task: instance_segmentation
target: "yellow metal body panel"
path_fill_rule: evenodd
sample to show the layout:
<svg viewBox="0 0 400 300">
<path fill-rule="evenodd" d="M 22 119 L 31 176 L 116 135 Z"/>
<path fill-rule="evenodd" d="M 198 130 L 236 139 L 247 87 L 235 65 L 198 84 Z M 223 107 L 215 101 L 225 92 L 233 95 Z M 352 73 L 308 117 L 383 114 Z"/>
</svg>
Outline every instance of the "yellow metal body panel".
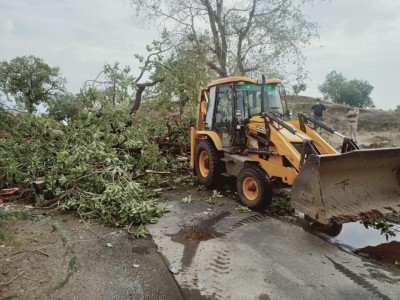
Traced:
<svg viewBox="0 0 400 300">
<path fill-rule="evenodd" d="M 215 146 L 217 150 L 221 151 L 222 149 L 222 144 L 219 136 L 216 132 L 204 130 L 204 131 L 200 130 L 200 131 L 195 128 L 196 127 L 191 127 L 191 133 L 190 144 L 191 148 L 190 163 L 190 168 L 194 169 L 195 163 L 195 154 L 197 145 L 199 141 L 199 139 L 210 138 Z"/>
<path fill-rule="evenodd" d="M 316 131 L 312 130 L 309 126 L 305 125 L 306 131 L 305 133 L 302 132 L 300 128 L 299 120 L 292 120 L 290 121 L 286 121 L 286 123 L 291 124 L 298 132 L 299 133 L 306 138 L 312 140 L 314 144 L 319 150 L 322 154 L 338 154 L 338 152 L 319 135 Z"/>
<path fill-rule="evenodd" d="M 248 157 L 258 161 L 261 166 L 267 173 L 271 177 L 276 177 L 281 178 L 283 182 L 289 185 L 293 184 L 298 174 L 297 170 L 293 168 L 283 166 L 282 157 L 278 156 L 272 156 L 267 160 L 262 159 L 256 154 L 249 154 Z"/>
<path fill-rule="evenodd" d="M 217 150 L 221 151 L 222 149 L 222 144 L 219 136 L 216 132 L 207 130 L 201 131 L 201 130 L 196 132 L 196 139 L 204 137 L 209 137 L 213 142 Z"/>
<path fill-rule="evenodd" d="M 190 168 L 194 169 L 195 152 L 196 146 L 196 132 L 197 132 L 196 128 L 192 127 L 191 128 L 191 132 L 190 141 L 191 151 L 190 164 Z"/>
<path fill-rule="evenodd" d="M 208 91 L 207 88 L 200 88 L 200 91 L 198 95 L 197 111 L 196 124 L 196 129 L 199 130 L 204 126 L 203 117 L 206 114 L 207 106 L 205 95 Z"/>
<path fill-rule="evenodd" d="M 280 156 L 270 156 L 267 160 L 261 159 L 256 153 L 248 156 L 260 162 L 260 165 L 264 168 L 270 177 L 277 177 L 281 178 L 283 182 L 292 185 L 300 169 L 300 165 L 301 155 L 291 143 L 302 143 L 304 139 L 308 140 L 312 140 L 314 144 L 322 154 L 338 154 L 336 150 L 331 146 L 320 136 L 313 130 L 306 125 L 306 132 L 301 131 L 299 122 L 298 120 L 286 121 L 284 122 L 297 131 L 295 135 L 285 128 L 280 127 L 278 123 L 272 122 L 267 125 L 270 129 L 269 136 L 270 143 L 269 150 L 273 152 L 279 153 Z M 261 133 L 266 133 L 264 119 L 260 116 L 254 116 L 248 124 L 249 132 L 254 134 Z M 258 141 L 253 138 L 248 139 L 248 149 L 258 149 Z M 283 155 L 296 168 L 285 167 L 282 160 Z"/>
</svg>

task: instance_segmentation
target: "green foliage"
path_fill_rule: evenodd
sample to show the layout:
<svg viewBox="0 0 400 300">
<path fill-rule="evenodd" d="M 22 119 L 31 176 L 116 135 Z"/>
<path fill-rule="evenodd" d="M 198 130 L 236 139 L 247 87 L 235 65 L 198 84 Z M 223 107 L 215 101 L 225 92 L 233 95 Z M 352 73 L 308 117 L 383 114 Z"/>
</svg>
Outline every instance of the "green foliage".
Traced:
<svg viewBox="0 0 400 300">
<path fill-rule="evenodd" d="M 48 110 L 47 115 L 56 120 L 69 122 L 72 120 L 77 120 L 89 112 L 94 111 L 98 113 L 104 108 L 104 103 L 114 106 L 118 105 L 129 105 L 131 101 L 130 94 L 134 87 L 134 79 L 130 72 L 129 66 L 121 69 L 118 62 L 115 62 L 114 65 L 105 64 L 102 70 L 95 80 L 87 80 L 81 90 L 78 94 L 65 93 L 52 98 L 47 103 Z"/>
<path fill-rule="evenodd" d="M 3 186 L 2 181 L 11 185 L 15 183 L 29 185 L 37 178 L 44 176 L 48 164 L 50 164 L 54 161 L 54 157 L 50 155 L 54 150 L 55 143 L 53 129 L 57 129 L 62 128 L 62 125 L 49 119 L 41 118 L 30 115 L 22 116 L 18 118 L 0 111 L 0 131 L 4 132 L 0 140 L 0 186 Z"/>
<path fill-rule="evenodd" d="M 213 194 L 208 197 L 207 196 L 206 202 L 210 205 L 215 205 L 220 206 L 224 205 L 224 202 L 220 199 L 223 198 L 223 194 L 222 196 L 219 191 L 215 190 L 213 190 Z"/>
<path fill-rule="evenodd" d="M 62 288 L 68 281 L 73 275 L 76 271 L 78 271 L 81 266 L 74 251 L 72 243 L 70 241 L 64 233 L 59 227 L 57 223 L 52 222 L 51 224 L 50 224 L 52 228 L 52 232 L 53 232 L 57 233 L 63 243 L 64 248 L 65 246 L 66 252 L 67 257 L 68 256 L 69 260 L 68 265 L 67 274 L 66 278 L 59 283 L 56 288 Z"/>
<path fill-rule="evenodd" d="M 132 179 L 137 174 L 141 174 L 148 168 L 162 170 L 169 167 L 166 159 L 160 151 L 156 142 L 160 137 L 165 135 L 165 129 L 154 120 L 149 120 L 144 124 L 130 126 L 126 125 L 130 119 L 128 106 L 102 102 L 102 114 L 87 113 L 77 120 L 71 120 L 67 127 L 53 120 L 30 115 L 17 118 L 9 115 L 3 111 L 0 118 L 0 131 L 4 133 L 0 137 L 0 186 L 19 185 L 29 190 L 34 180 L 40 178 L 45 180 L 45 189 L 38 199 L 42 199 L 41 204 L 46 206 L 60 201 L 60 208 L 66 210 L 75 210 L 84 218 L 96 218 L 105 224 L 113 226 L 126 226 L 132 223 L 138 224 L 154 222 L 169 209 L 165 206 L 160 208 L 155 197 L 142 189 L 138 182 Z M 61 129 L 65 135 L 58 136 L 53 133 L 54 129 Z"/>
<path fill-rule="evenodd" d="M 196 180 L 197 179 L 193 176 L 187 175 L 182 175 L 180 176 L 176 176 L 178 177 L 174 178 L 174 183 L 178 185 L 188 185 L 193 186 L 195 184 Z"/>
<path fill-rule="evenodd" d="M 368 229 L 370 227 L 374 228 L 381 231 L 381 235 L 385 235 L 387 241 L 389 237 L 389 236 L 394 237 L 396 236 L 396 232 L 400 232 L 393 226 L 395 225 L 391 224 L 384 219 L 382 218 L 367 218 L 361 221 L 361 222 L 364 226 L 364 227 Z"/>
<path fill-rule="evenodd" d="M 306 85 L 304 83 L 300 83 L 302 84 L 294 85 L 292 86 L 293 92 L 296 96 L 301 92 L 306 90 Z"/>
<path fill-rule="evenodd" d="M 375 107 L 371 98 L 370 99 L 370 95 L 374 87 L 367 82 L 368 81 L 355 79 L 348 81 L 342 74 L 335 71 L 331 71 L 331 72 L 327 74 L 324 83 L 318 87 L 319 91 L 324 95 L 324 97 L 329 99 L 336 103 L 345 104 L 363 108 L 368 107 Z"/>
<path fill-rule="evenodd" d="M 291 199 L 289 194 L 284 190 L 281 190 L 274 196 L 273 201 L 273 207 L 280 213 L 290 214 L 290 215 L 294 214 L 295 210 L 291 205 Z"/>
<path fill-rule="evenodd" d="M 136 238 L 146 237 L 149 233 L 148 231 L 143 224 L 140 224 L 136 230 L 135 229 L 135 234 Z"/>
<path fill-rule="evenodd" d="M 201 59 L 202 58 L 190 49 L 191 45 L 187 43 L 176 48 L 174 52 L 164 58 L 161 64 L 157 64 L 152 76 L 154 78 L 164 78 L 155 91 L 157 95 L 156 103 L 167 111 L 175 111 L 178 109 L 181 113 L 185 106 L 190 103 L 195 104 L 197 99 L 199 88 L 206 85 L 212 80 L 215 75 L 209 71 L 207 67 Z M 194 106 L 188 111 L 193 116 L 196 110 Z M 169 41 L 164 41 L 164 43 L 169 43 Z"/>
<path fill-rule="evenodd" d="M 47 103 L 48 109 L 47 115 L 52 118 L 58 121 L 64 121 L 69 122 L 72 120 L 76 120 L 80 118 L 81 114 L 84 110 L 86 104 L 80 99 L 79 95 L 75 95 L 70 93 L 66 93 L 66 94 L 58 96 L 51 100 Z"/>
<path fill-rule="evenodd" d="M 31 113 L 36 111 L 36 105 L 43 103 L 48 103 L 64 91 L 65 79 L 60 76 L 60 71 L 58 67 L 51 67 L 39 58 L 31 55 L 29 56 L 17 57 L 9 61 L 10 62 L 4 61 L 0 62 L 0 91 L 4 93 L 8 99 L 13 98 L 15 102 Z"/>
<path fill-rule="evenodd" d="M 251 212 L 251 211 L 247 206 L 239 205 L 234 209 L 237 210 L 239 212 L 244 213 Z"/>
<path fill-rule="evenodd" d="M 162 170 L 166 168 L 167 164 L 167 162 L 165 158 L 161 156 L 160 150 L 157 144 L 146 144 L 141 148 L 143 149 L 137 167 L 140 170 L 148 169 L 157 170 Z"/>
<path fill-rule="evenodd" d="M 196 190 L 200 191 L 204 191 L 208 189 L 203 185 L 199 184 L 196 189 Z"/>
<path fill-rule="evenodd" d="M 181 202 L 184 203 L 189 204 L 187 203 L 191 203 L 193 200 L 192 196 L 190 195 L 188 196 L 187 196 L 183 198 L 182 198 Z"/>
<path fill-rule="evenodd" d="M 131 73 L 131 69 L 127 66 L 121 69 L 118 62 L 116 62 L 112 65 L 105 63 L 103 69 L 94 80 L 87 80 L 81 93 L 93 93 L 96 95 L 93 99 L 93 105 L 100 105 L 106 102 L 114 106 L 118 104 L 128 104 L 131 100 L 130 93 L 134 87 L 134 79 Z"/>
<path fill-rule="evenodd" d="M 148 187 L 169 187 L 169 180 L 166 178 L 158 174 L 150 174 L 140 180 L 141 185 Z"/>
</svg>

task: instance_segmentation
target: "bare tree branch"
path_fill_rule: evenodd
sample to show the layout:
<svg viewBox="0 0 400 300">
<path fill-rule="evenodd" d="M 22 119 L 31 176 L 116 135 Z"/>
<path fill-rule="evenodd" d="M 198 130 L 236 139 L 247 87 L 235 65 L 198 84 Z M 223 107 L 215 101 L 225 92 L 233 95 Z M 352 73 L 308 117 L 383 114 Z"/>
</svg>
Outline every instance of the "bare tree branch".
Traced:
<svg viewBox="0 0 400 300">
<path fill-rule="evenodd" d="M 142 95 L 146 88 L 149 87 L 156 85 L 156 84 L 164 81 L 166 79 L 164 78 L 160 78 L 150 82 L 149 82 L 137 84 L 137 88 L 135 98 L 135 100 L 130 112 L 131 115 L 134 116 L 138 110 L 140 106 L 142 99 Z"/>
</svg>

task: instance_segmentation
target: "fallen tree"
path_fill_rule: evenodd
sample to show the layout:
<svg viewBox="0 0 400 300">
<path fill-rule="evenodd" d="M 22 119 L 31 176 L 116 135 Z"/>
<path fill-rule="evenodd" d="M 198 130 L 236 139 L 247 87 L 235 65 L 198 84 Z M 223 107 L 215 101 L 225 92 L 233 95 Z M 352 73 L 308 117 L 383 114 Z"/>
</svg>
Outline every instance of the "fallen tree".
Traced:
<svg viewBox="0 0 400 300">
<path fill-rule="evenodd" d="M 168 147 L 161 151 L 159 144 L 165 147 L 165 140 L 184 149 L 187 138 L 181 139 L 178 133 L 182 130 L 175 125 L 168 128 L 165 123 L 145 117 L 132 126 L 125 126 L 131 117 L 129 106 L 102 103 L 101 113 L 87 113 L 65 125 L 54 120 L 33 115 L 15 116 L 8 114 L 5 110 L 0 110 L 0 188 L 20 187 L 22 198 L 34 200 L 36 206 L 47 207 L 57 207 L 63 210 L 76 210 L 82 218 L 95 218 L 108 225 L 115 226 L 124 226 L 154 222 L 169 209 L 166 205 L 160 206 L 154 193 L 150 192 L 141 185 L 139 181 L 155 174 L 164 174 L 171 170 L 177 170 L 182 163 L 175 161 Z M 171 140 L 172 132 L 177 132 L 175 140 Z M 34 189 L 33 182 L 39 183 Z"/>
</svg>

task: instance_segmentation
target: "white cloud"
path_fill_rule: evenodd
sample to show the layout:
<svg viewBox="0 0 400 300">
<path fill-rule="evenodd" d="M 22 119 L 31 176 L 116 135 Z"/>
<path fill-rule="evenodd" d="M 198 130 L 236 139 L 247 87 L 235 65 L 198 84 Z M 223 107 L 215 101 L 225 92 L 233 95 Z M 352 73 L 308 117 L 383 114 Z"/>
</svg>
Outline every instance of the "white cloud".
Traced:
<svg viewBox="0 0 400 300">
<path fill-rule="evenodd" d="M 112 63 L 118 60 L 122 66 L 131 65 L 134 71 L 137 66 L 133 57 L 133 53 L 144 53 L 145 45 L 150 43 L 156 36 L 154 27 L 137 19 L 135 9 L 130 6 L 128 0 L 11 0 L 0 0 L 0 60 L 8 60 L 18 56 L 33 54 L 44 59 L 50 66 L 59 66 L 69 83 L 68 87 L 70 91 L 77 92 L 85 80 L 94 78 L 102 69 L 104 62 Z M 306 94 L 313 96 L 320 96 L 317 86 L 323 82 L 326 74 L 333 70 L 340 72 L 348 79 L 356 78 L 366 80 L 375 87 L 372 97 L 378 108 L 394 108 L 400 104 L 397 87 L 400 81 L 400 0 L 336 0 L 334 1 L 316 1 L 314 6 L 309 6 L 306 11 L 310 18 L 320 24 L 320 40 L 314 42 L 304 51 L 308 59 L 306 68 L 310 73 Z"/>
<path fill-rule="evenodd" d="M 9 20 L 4 20 L 4 29 L 9 32 L 12 32 L 14 29 L 14 24 L 12 20 L 8 19 Z"/>
<path fill-rule="evenodd" d="M 138 22 L 135 18 L 135 10 L 122 1 L 94 0 L 76 0 L 62 1 L 40 0 L 0 0 L 0 20 L 10 20 L 13 27 L 6 26 L 7 22 L 0 29 L 0 39 L 2 43 L 0 50 L 0 60 L 8 60 L 17 56 L 34 55 L 44 59 L 50 66 L 59 66 L 61 71 L 68 81 L 68 89 L 73 92 L 77 92 L 85 80 L 94 78 L 102 69 L 104 62 L 113 63 L 118 60 L 121 66 L 130 65 L 134 68 L 137 67 L 133 53 L 144 53 L 145 45 L 150 43 L 156 36 L 155 31 L 138 27 Z"/>
<path fill-rule="evenodd" d="M 320 41 L 315 43 L 305 51 L 308 60 L 306 68 L 310 71 L 310 79 L 306 93 L 315 96 L 320 95 L 316 86 L 323 83 L 326 74 L 333 70 L 340 72 L 348 79 L 356 78 L 366 80 L 375 87 L 371 96 L 377 108 L 392 109 L 400 104 L 400 99 L 398 95 L 397 86 L 400 79 L 400 1 L 394 0 L 384 0 L 380 1 L 368 0 L 337 0 L 318 3 L 306 11 L 312 19 L 320 24 Z"/>
</svg>

